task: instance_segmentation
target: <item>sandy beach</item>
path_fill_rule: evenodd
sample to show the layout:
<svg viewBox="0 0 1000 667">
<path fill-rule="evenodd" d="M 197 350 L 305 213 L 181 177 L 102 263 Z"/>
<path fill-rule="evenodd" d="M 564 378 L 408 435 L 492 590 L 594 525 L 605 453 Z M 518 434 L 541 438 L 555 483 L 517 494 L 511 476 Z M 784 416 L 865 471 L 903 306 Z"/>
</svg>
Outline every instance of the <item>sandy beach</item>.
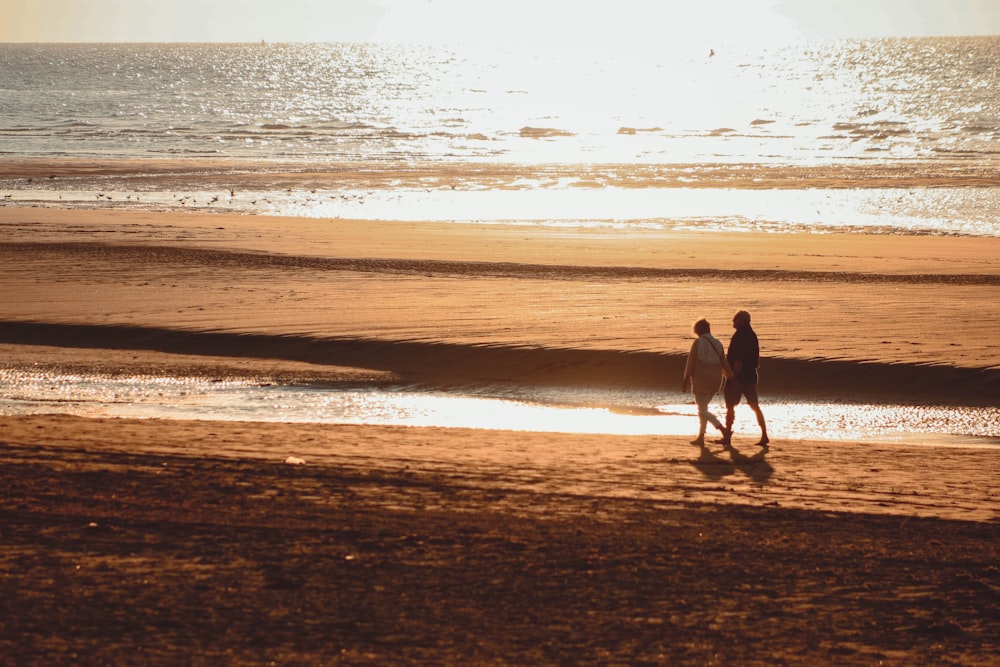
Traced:
<svg viewBox="0 0 1000 667">
<path fill-rule="evenodd" d="M 780 440 L 765 451 L 750 446 L 757 433 L 738 433 L 733 451 L 692 447 L 685 438 L 625 437 L 432 428 L 97 419 L 39 415 L 0 417 L 2 603 L 0 653 L 12 664 L 957 664 L 992 665 L 1000 648 L 998 448 Z M 706 315 L 725 340 L 732 311 L 750 309 L 763 347 L 762 395 L 797 397 L 995 407 L 1000 388 L 998 238 L 646 232 L 617 237 L 597 230 L 1 207 L 0 358 L 4 367 L 292 380 L 414 383 L 443 388 L 494 384 L 676 387 L 695 318 Z"/>
</svg>

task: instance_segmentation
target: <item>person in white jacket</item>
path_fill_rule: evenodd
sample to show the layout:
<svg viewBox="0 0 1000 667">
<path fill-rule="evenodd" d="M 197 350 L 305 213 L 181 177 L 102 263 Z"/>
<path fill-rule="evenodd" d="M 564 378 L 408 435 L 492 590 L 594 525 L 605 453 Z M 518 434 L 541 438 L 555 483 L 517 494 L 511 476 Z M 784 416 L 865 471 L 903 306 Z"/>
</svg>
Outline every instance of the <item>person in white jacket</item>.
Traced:
<svg viewBox="0 0 1000 667">
<path fill-rule="evenodd" d="M 692 345 L 687 360 L 682 383 L 682 391 L 693 391 L 698 408 L 699 426 L 698 436 L 691 444 L 704 446 L 705 431 L 709 422 L 722 433 L 724 440 L 730 437 L 729 429 L 709 410 L 709 404 L 713 397 L 719 392 L 723 377 L 732 377 L 732 370 L 724 352 L 723 344 L 711 334 L 710 324 L 704 317 L 694 322 L 693 329 L 697 338 Z"/>
</svg>

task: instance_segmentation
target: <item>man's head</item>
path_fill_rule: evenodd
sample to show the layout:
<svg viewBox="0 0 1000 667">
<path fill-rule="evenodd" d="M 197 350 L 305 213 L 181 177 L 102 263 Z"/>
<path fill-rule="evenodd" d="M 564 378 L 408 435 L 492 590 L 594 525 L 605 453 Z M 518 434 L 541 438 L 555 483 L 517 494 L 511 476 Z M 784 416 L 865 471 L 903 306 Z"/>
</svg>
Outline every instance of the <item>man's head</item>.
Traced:
<svg viewBox="0 0 1000 667">
<path fill-rule="evenodd" d="M 734 328 L 739 328 L 751 325 L 750 324 L 751 317 L 748 311 L 740 310 L 734 315 L 733 320 L 733 324 Z"/>
</svg>

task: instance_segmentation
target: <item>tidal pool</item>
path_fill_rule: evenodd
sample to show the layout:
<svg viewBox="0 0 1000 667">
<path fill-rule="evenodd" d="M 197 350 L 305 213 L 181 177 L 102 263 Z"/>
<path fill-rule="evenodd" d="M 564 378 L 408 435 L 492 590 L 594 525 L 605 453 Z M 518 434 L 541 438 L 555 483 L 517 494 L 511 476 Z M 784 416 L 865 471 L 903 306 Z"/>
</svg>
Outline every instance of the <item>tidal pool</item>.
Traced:
<svg viewBox="0 0 1000 667">
<path fill-rule="evenodd" d="M 676 392 L 612 391 L 593 388 L 554 388 L 492 387 L 471 389 L 435 390 L 410 386 L 381 387 L 319 384 L 267 384 L 241 379 L 58 373 L 44 370 L 0 369 L 0 415 L 67 414 L 89 417 L 140 418 L 427 426 L 624 435 L 693 435 L 697 427 L 696 408 L 691 397 Z M 1000 446 L 1000 408 L 889 405 L 799 401 L 765 396 L 763 404 L 771 439 L 816 439 L 957 446 Z M 748 407 L 737 408 L 737 437 L 756 437 L 759 431 Z M 721 417 L 724 410 L 718 398 L 712 408 Z"/>
</svg>

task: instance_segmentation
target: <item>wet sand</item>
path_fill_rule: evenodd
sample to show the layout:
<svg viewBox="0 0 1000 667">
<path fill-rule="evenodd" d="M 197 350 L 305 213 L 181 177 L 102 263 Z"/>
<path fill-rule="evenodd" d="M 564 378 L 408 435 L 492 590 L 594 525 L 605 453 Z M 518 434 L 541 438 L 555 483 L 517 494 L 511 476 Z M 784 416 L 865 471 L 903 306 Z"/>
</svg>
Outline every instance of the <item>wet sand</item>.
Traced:
<svg viewBox="0 0 1000 667">
<path fill-rule="evenodd" d="M 404 188 L 408 187 L 519 188 L 528 180 L 543 184 L 570 178 L 576 187 L 681 187 L 761 189 L 923 187 L 991 187 L 1000 184 L 1000 176 L 991 165 L 964 160 L 888 161 L 811 165 L 801 165 L 721 162 L 710 166 L 703 163 L 534 164 L 463 161 L 449 162 L 378 161 L 338 162 L 265 161 L 222 158 L 95 159 L 91 158 L 4 158 L 0 164 L 0 180 L 18 185 L 55 185 L 58 180 L 74 184 L 107 181 L 108 176 L 126 186 L 149 190 L 190 189 L 202 190 L 255 188 L 266 182 L 268 188 Z"/>
<path fill-rule="evenodd" d="M 734 452 L 692 447 L 682 438 L 586 436 L 450 429 L 110 420 L 40 416 L 0 418 L 3 591 L 0 653 L 17 664 L 184 663 L 264 664 L 992 664 L 998 651 L 998 450 L 783 441 L 764 451 L 751 446 L 757 434 L 738 434 Z M 705 314 L 725 341 L 733 310 L 749 308 L 764 349 L 762 394 L 994 406 L 999 393 L 996 295 L 1000 239 L 654 234 L 616 238 L 584 231 L 199 215 L 0 208 L 0 348 L 5 366 L 247 376 L 473 386 L 492 383 L 675 387 L 693 320 Z"/>
<path fill-rule="evenodd" d="M 123 341 L 148 341 L 149 348 L 184 354 L 194 344 L 200 353 L 279 358 L 381 368 L 414 376 L 439 373 L 451 381 L 594 382 L 674 386 L 695 318 L 708 316 L 716 334 L 727 341 L 733 311 L 748 308 L 763 345 L 765 391 L 865 401 L 871 395 L 907 401 L 994 405 L 1000 361 L 1000 311 L 992 307 L 1000 285 L 1000 239 L 840 235 L 657 233 L 610 234 L 591 230 L 204 215 L 1 208 L 0 342 L 71 345 L 86 338 L 84 348 L 134 346 Z"/>
</svg>

